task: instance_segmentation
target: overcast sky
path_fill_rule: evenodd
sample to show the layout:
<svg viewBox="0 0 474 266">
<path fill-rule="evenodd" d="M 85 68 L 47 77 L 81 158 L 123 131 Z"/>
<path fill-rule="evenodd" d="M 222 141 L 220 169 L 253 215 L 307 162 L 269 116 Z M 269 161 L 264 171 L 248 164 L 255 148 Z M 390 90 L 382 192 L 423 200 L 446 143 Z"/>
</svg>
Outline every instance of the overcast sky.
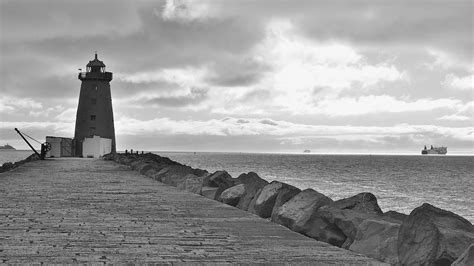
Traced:
<svg viewBox="0 0 474 266">
<path fill-rule="evenodd" d="M 316 153 L 419 153 L 423 145 L 448 145 L 448 153 L 474 153 L 473 22 L 473 2 L 456 0 L 383 1 L 329 0 L 325 1 L 267 0 L 131 1 L 1 0 L 0 144 L 10 143 L 18 148 L 28 148 L 13 130 L 16 126 L 31 135 L 43 140 L 46 135 L 73 137 L 80 85 L 77 75 L 78 68 L 84 68 L 96 51 L 114 77 L 111 83 L 117 142 L 117 149 L 258 152 L 298 152 L 309 149 Z"/>
</svg>

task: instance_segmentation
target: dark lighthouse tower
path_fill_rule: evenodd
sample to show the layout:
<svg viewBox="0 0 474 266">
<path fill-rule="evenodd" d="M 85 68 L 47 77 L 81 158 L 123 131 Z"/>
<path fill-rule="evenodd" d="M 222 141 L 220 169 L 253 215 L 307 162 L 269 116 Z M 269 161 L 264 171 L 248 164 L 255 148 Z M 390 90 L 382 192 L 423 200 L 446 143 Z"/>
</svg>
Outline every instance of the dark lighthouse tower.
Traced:
<svg viewBox="0 0 474 266">
<path fill-rule="evenodd" d="M 87 64 L 86 72 L 80 72 L 78 78 L 82 81 L 81 86 L 78 107 L 76 116 L 75 133 L 74 137 L 76 145 L 75 144 L 76 155 L 82 156 L 82 143 L 85 138 L 89 138 L 93 136 L 99 136 L 102 138 L 107 138 L 112 140 L 112 152 L 115 152 L 116 149 L 112 103 L 110 84 L 112 77 L 112 73 L 105 71 L 105 64 L 99 60 L 96 52 L 95 58 Z"/>
</svg>

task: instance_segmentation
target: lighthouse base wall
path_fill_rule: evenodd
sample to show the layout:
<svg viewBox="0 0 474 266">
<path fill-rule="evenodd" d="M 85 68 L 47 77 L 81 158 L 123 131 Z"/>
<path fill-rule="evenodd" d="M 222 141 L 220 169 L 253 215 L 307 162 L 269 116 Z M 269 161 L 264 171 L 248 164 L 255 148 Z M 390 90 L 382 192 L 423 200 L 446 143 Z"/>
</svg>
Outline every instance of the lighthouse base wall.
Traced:
<svg viewBox="0 0 474 266">
<path fill-rule="evenodd" d="M 91 138 L 85 138 L 82 143 L 82 156 L 85 157 L 94 158 L 98 158 L 104 155 L 112 152 L 112 139 L 104 138 L 102 138 L 98 136 L 94 136 Z"/>
</svg>

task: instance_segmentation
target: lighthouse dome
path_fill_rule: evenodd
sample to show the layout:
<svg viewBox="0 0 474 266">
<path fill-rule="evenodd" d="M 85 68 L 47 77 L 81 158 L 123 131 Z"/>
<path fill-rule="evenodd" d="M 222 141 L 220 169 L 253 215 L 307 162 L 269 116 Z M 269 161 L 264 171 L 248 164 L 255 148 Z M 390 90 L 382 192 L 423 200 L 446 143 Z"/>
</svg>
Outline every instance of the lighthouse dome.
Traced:
<svg viewBox="0 0 474 266">
<path fill-rule="evenodd" d="M 103 63 L 103 61 L 98 60 L 97 53 L 95 55 L 95 59 L 90 61 L 89 62 L 86 66 L 89 67 L 103 67 L 107 66 Z"/>
<path fill-rule="evenodd" d="M 106 65 L 101 61 L 99 60 L 98 59 L 97 53 L 95 53 L 95 58 L 89 62 L 86 66 L 87 72 L 98 73 L 104 73 Z"/>
</svg>

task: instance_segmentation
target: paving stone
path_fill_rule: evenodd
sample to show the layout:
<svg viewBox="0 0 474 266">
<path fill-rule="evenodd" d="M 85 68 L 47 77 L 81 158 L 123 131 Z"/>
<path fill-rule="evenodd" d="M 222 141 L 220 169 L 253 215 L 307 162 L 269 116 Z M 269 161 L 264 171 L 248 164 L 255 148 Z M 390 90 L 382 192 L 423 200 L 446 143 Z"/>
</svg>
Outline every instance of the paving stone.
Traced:
<svg viewBox="0 0 474 266">
<path fill-rule="evenodd" d="M 228 205 L 158 182 L 114 162 L 94 159 L 58 158 L 31 162 L 0 175 L 0 263 L 154 263 L 194 262 L 205 263 L 253 263 L 280 264 L 284 263 L 364 265 L 376 265 L 383 264 L 367 257 L 320 242 L 291 231 L 284 227 Z"/>
</svg>

